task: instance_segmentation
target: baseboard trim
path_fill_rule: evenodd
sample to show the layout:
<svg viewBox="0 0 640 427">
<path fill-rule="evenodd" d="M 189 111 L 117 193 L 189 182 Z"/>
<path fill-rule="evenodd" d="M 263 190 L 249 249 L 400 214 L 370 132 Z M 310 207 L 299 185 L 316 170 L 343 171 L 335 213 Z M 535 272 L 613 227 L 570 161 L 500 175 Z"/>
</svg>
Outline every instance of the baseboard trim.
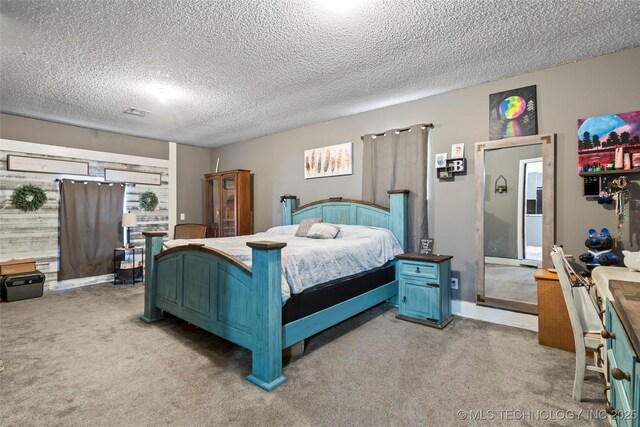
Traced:
<svg viewBox="0 0 640 427">
<path fill-rule="evenodd" d="M 452 300 L 451 304 L 452 314 L 459 316 L 480 320 L 492 323 L 500 324 L 538 332 L 538 316 L 481 306 L 471 302 L 459 300 Z"/>
<path fill-rule="evenodd" d="M 50 290 L 63 290 L 70 289 L 102 283 L 109 282 L 113 282 L 113 274 L 105 274 L 107 275 L 96 276 L 58 281 L 55 286 L 50 288 Z"/>
</svg>

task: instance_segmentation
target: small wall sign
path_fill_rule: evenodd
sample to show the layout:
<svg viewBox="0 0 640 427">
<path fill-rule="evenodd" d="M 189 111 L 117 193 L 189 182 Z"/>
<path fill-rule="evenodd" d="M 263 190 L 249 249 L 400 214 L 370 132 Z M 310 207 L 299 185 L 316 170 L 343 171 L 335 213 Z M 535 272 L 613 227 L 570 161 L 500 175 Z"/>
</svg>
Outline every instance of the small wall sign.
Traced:
<svg viewBox="0 0 640 427">
<path fill-rule="evenodd" d="M 421 239 L 420 240 L 420 247 L 419 252 L 420 254 L 431 255 L 433 251 L 434 239 L 430 238 L 423 238 Z"/>
<path fill-rule="evenodd" d="M 157 173 L 152 173 L 123 170 L 111 169 L 105 168 L 104 173 L 105 181 L 112 182 L 123 182 L 140 184 L 151 185 L 161 185 L 161 174 Z"/>
</svg>

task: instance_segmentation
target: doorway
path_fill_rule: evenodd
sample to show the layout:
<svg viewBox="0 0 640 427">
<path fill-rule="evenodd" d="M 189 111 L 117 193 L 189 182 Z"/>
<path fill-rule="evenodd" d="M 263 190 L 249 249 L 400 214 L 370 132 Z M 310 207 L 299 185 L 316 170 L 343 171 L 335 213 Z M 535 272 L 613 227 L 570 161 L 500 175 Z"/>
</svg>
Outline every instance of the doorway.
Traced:
<svg viewBox="0 0 640 427">
<path fill-rule="evenodd" d="M 543 227 L 542 196 L 543 192 L 542 171 L 542 158 L 520 159 L 519 166 L 518 207 L 518 257 L 521 265 L 537 266 L 542 260 L 542 231 Z"/>
</svg>

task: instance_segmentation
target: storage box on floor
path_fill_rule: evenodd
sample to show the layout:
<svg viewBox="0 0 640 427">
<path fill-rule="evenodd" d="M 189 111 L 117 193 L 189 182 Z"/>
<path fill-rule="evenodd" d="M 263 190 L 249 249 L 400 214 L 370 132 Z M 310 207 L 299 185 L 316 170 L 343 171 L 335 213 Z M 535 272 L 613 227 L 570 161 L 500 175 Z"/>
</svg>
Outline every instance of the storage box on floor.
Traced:
<svg viewBox="0 0 640 427">
<path fill-rule="evenodd" d="M 43 289 L 45 278 L 44 274 L 35 269 L 35 258 L 15 260 L 6 261 L 0 263 L 0 295 L 3 301 L 8 302 L 17 301 L 32 298 L 41 297 L 43 294 Z"/>
<path fill-rule="evenodd" d="M 0 262 L 0 276 L 4 276 L 12 274 L 25 273 L 32 272 L 36 270 L 35 262 L 35 258 L 30 258 L 26 259 L 13 259 L 8 261 Z"/>
</svg>

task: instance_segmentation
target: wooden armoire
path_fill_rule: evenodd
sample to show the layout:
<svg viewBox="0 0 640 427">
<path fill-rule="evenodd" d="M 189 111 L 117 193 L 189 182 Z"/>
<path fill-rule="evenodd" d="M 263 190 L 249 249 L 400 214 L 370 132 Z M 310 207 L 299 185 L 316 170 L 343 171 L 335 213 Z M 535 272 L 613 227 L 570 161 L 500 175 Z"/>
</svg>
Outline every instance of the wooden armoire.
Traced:
<svg viewBox="0 0 640 427">
<path fill-rule="evenodd" d="M 206 190 L 206 224 L 208 228 L 207 237 L 229 237 L 252 234 L 251 178 L 249 170 L 236 169 L 228 171 L 205 174 Z"/>
</svg>

